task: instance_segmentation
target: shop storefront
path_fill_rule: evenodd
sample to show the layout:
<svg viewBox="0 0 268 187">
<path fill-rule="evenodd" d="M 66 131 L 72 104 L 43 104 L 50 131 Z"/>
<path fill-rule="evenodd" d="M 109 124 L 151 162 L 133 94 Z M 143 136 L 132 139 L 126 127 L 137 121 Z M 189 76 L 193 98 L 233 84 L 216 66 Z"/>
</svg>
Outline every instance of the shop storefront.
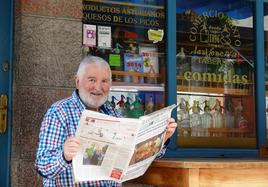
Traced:
<svg viewBox="0 0 268 187">
<path fill-rule="evenodd" d="M 267 145 L 268 97 L 267 75 L 268 65 L 268 0 L 245 1 L 169 0 L 121 0 L 29 1 L 17 1 L 9 0 L 1 6 L 2 21 L 1 34 L 3 44 L 1 50 L 0 87 L 0 112 L 2 116 L 0 127 L 1 160 L 0 165 L 0 186 L 40 186 L 41 180 L 34 168 L 34 163 L 39 132 L 43 115 L 51 104 L 58 100 L 69 96 L 75 87 L 73 77 L 81 56 L 81 44 L 84 54 L 99 55 L 108 61 L 112 70 L 113 85 L 109 101 L 127 117 L 136 118 L 175 103 L 179 105 L 172 115 L 177 120 L 178 128 L 171 140 L 164 158 L 153 163 L 140 182 L 160 186 L 201 186 L 224 186 L 223 183 L 235 186 L 266 186 L 268 182 L 266 175 L 268 171 L 268 163 L 259 157 L 268 157 Z M 141 156 L 148 154 L 145 149 L 139 152 Z"/>
<path fill-rule="evenodd" d="M 208 1 L 179 1 L 173 2 L 161 0 L 101 1 L 85 0 L 83 4 L 83 44 L 84 54 L 102 55 L 109 63 L 112 69 L 114 85 L 109 100 L 127 117 L 138 117 L 173 103 L 177 103 L 178 107 L 174 115 L 177 119 L 178 127 L 177 132 L 171 141 L 166 157 L 182 157 L 186 156 L 203 157 L 258 157 L 260 148 L 266 144 L 265 101 L 264 57 L 264 40 L 263 23 L 267 29 L 267 24 L 264 20 L 267 16 L 267 3 L 259 1 Z"/>
</svg>

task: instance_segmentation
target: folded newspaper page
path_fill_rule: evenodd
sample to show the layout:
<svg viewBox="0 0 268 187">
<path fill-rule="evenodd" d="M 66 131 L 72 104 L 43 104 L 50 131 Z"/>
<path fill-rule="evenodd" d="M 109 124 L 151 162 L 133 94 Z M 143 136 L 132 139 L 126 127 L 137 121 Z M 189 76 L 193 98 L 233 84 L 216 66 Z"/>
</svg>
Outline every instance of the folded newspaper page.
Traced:
<svg viewBox="0 0 268 187">
<path fill-rule="evenodd" d="M 77 155 L 72 160 L 74 181 L 77 182 L 99 180 L 113 180 L 117 182 L 123 182 L 143 175 L 153 161 L 159 153 L 163 147 L 164 143 L 165 130 L 167 125 L 167 119 L 170 118 L 172 110 L 177 106 L 174 104 L 147 115 L 143 116 L 138 119 L 128 118 L 118 118 L 92 111 L 86 110 L 82 113 L 77 130 L 76 136 L 81 142 Z"/>
</svg>

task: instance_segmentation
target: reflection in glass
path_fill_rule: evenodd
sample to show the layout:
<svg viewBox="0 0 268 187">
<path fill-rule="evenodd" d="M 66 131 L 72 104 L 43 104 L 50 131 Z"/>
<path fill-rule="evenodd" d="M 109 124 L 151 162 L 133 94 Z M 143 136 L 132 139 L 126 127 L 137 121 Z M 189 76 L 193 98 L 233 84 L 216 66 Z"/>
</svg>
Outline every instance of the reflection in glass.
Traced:
<svg viewBox="0 0 268 187">
<path fill-rule="evenodd" d="M 125 117 L 130 117 L 137 118 L 165 106 L 164 100 L 165 68 L 165 4 L 164 0 L 151 1 L 143 0 L 130 0 L 126 1 L 120 0 L 103 1 L 89 0 L 83 0 L 83 55 L 95 55 L 104 58 L 110 65 L 112 72 L 113 87 L 116 92 L 110 94 L 109 100 L 114 109 L 120 110 Z"/>
<path fill-rule="evenodd" d="M 255 135 L 256 127 L 255 123 L 254 84 L 254 46 L 253 23 L 252 19 L 254 2 L 250 1 L 212 1 L 201 1 L 191 0 L 189 1 L 177 1 L 177 75 L 177 99 L 179 107 L 177 112 L 178 122 L 178 132 L 177 145 L 183 147 L 207 147 L 252 148 L 256 146 L 256 139 Z"/>
</svg>

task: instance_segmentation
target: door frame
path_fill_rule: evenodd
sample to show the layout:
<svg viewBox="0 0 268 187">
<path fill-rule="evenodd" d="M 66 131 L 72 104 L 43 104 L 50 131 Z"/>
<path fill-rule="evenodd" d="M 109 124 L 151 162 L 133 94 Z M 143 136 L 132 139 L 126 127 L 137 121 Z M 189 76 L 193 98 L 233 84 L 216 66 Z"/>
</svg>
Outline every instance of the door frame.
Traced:
<svg viewBox="0 0 268 187">
<path fill-rule="evenodd" d="M 7 95 L 8 99 L 8 113 L 6 133 L 0 134 L 0 154 L 1 152 L 0 158 L 4 160 L 0 163 L 0 187 L 7 187 L 11 186 L 10 168 L 11 166 L 11 155 L 12 133 L 12 90 L 13 58 L 13 38 L 14 24 L 13 26 L 14 20 L 14 0 L 6 0 L 2 1 L 0 9 L 0 17 L 1 29 L 0 31 L 1 35 L 0 37 L 3 42 L 0 47 L 0 79 L 1 77 L 0 84 L 0 95 L 2 94 Z M 4 61 L 8 63 L 8 70 L 6 71 L 3 70 L 3 65 Z"/>
</svg>

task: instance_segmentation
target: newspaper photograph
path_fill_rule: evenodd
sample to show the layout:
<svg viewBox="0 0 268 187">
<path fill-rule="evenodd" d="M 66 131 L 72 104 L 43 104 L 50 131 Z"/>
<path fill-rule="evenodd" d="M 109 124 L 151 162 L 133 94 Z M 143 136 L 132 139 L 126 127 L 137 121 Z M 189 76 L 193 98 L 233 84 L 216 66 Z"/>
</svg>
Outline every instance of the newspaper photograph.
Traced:
<svg viewBox="0 0 268 187">
<path fill-rule="evenodd" d="M 177 106 L 175 105 L 171 105 L 147 115 L 143 116 L 138 119 L 130 118 L 118 118 L 92 111 L 86 109 L 81 115 L 76 133 L 76 138 L 80 139 L 80 146 L 78 152 L 72 160 L 74 181 L 77 182 L 97 180 L 113 180 L 117 182 L 121 182 L 133 179 L 144 174 L 147 169 L 160 152 L 164 144 L 165 135 L 165 131 L 167 124 L 167 120 L 171 115 L 172 110 Z"/>
</svg>

